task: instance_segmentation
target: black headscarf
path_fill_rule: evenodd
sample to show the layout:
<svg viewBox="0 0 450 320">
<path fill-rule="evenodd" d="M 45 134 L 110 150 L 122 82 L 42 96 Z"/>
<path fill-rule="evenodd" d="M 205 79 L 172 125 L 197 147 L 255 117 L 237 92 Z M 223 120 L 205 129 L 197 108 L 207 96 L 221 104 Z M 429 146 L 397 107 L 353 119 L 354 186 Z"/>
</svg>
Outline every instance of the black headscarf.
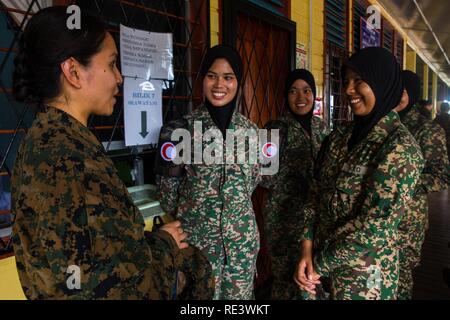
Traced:
<svg viewBox="0 0 450 320">
<path fill-rule="evenodd" d="M 345 73 L 348 67 L 354 71 L 369 85 L 373 92 L 376 99 L 375 105 L 371 112 L 365 116 L 354 116 L 354 120 L 355 124 L 348 145 L 349 150 L 366 137 L 373 127 L 385 116 L 398 105 L 401 99 L 403 90 L 400 67 L 395 58 L 390 52 L 383 48 L 377 47 L 369 47 L 360 50 L 351 56 L 347 62 L 342 67 L 342 76 L 345 80 Z"/>
<path fill-rule="evenodd" d="M 205 77 L 215 60 L 221 58 L 226 59 L 230 65 L 237 79 L 238 85 L 238 89 L 242 76 L 242 62 L 239 53 L 232 47 L 225 45 L 216 45 L 208 50 L 204 59 L 201 69 L 201 74 L 203 78 Z M 221 131 L 225 137 L 225 131 L 229 126 L 233 113 L 236 107 L 238 93 L 236 95 L 230 103 L 221 107 L 214 107 L 206 98 L 205 102 L 205 106 L 208 110 L 215 124 Z"/>
<path fill-rule="evenodd" d="M 407 92 L 409 98 L 409 102 L 406 108 L 399 112 L 400 117 L 402 118 L 411 110 L 414 105 L 418 102 L 420 94 L 420 80 L 417 74 L 413 72 L 408 70 L 404 70 L 401 74 L 404 88 Z"/>
<path fill-rule="evenodd" d="M 316 89 L 314 76 L 308 70 L 304 69 L 295 69 L 289 73 L 286 79 L 285 86 L 285 101 L 286 107 L 300 124 L 311 136 L 311 120 L 313 115 L 314 109 L 314 103 L 316 96 Z M 288 95 L 293 83 L 299 79 L 304 80 L 311 88 L 313 95 L 313 106 L 311 110 L 307 114 L 303 115 L 299 115 L 292 111 L 289 105 Z"/>
</svg>

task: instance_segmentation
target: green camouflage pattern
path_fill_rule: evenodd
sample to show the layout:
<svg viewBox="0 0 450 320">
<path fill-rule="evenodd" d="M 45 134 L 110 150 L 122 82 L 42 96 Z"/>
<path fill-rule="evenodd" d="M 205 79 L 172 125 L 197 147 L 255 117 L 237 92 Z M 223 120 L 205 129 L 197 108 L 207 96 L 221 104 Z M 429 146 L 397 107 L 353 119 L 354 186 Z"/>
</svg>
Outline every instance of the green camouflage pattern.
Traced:
<svg viewBox="0 0 450 320">
<path fill-rule="evenodd" d="M 161 206 L 165 211 L 177 217 L 183 223 L 183 228 L 188 235 L 188 242 L 201 249 L 211 263 L 215 281 L 215 290 L 214 299 L 250 299 L 254 297 L 253 286 L 256 269 L 256 260 L 259 249 L 259 235 L 252 203 L 251 196 L 260 179 L 260 167 L 258 163 L 252 164 L 243 164 L 185 164 L 185 176 L 179 177 L 157 176 L 157 182 L 159 186 L 159 198 Z M 195 141 L 202 141 L 202 133 L 211 128 L 218 129 L 211 118 L 206 107 L 202 106 L 185 116 L 192 139 L 192 147 Z M 236 130 L 258 129 L 255 125 L 238 112 L 234 112 L 231 120 L 229 129 Z M 194 121 L 200 121 L 202 125 L 202 131 L 194 131 Z M 212 143 L 203 141 L 203 150 Z M 239 147 L 239 143 L 234 146 L 234 156 Z M 248 159 L 248 148 L 246 147 L 246 159 Z"/>
<path fill-rule="evenodd" d="M 301 239 L 314 240 L 314 269 L 323 277 L 329 277 L 331 284 L 330 298 L 339 300 L 380 299 L 396 299 L 398 278 L 398 226 L 405 213 L 405 207 L 410 201 L 424 165 L 423 156 L 417 143 L 400 120 L 397 112 L 393 111 L 379 121 L 364 139 L 349 152 L 347 144 L 352 132 L 352 123 L 335 129 L 324 141 L 316 163 L 313 186 L 308 203 L 304 206 L 305 226 Z"/>
<path fill-rule="evenodd" d="M 311 122 L 312 137 L 305 131 L 297 120 L 289 112 L 280 119 L 287 129 L 287 135 L 285 143 L 280 146 L 280 165 L 279 172 L 272 176 L 263 176 L 260 186 L 269 189 L 266 205 L 263 210 L 265 230 L 270 253 L 273 278 L 271 294 L 271 299 L 295 299 L 299 297 L 299 288 L 292 280 L 296 264 L 299 258 L 299 244 L 304 218 L 298 208 L 304 206 L 312 179 L 314 162 L 323 140 L 328 133 L 325 123 L 319 117 L 312 117 Z"/>
<path fill-rule="evenodd" d="M 36 118 L 21 144 L 15 163 L 12 179 L 12 212 L 16 215 L 13 230 L 14 249 L 19 277 L 26 297 L 30 299 L 173 299 L 176 286 L 176 271 L 188 271 L 189 258 L 195 249 L 179 250 L 175 241 L 166 231 L 157 231 L 148 237 L 144 236 L 144 220 L 117 174 L 114 165 L 95 136 L 82 124 L 64 112 L 47 106 Z M 213 283 L 206 277 L 200 282 L 207 298 L 212 296 Z M 70 272 L 73 265 L 79 270 L 79 287 Z"/>
<path fill-rule="evenodd" d="M 439 114 L 433 122 L 433 124 L 441 126 L 444 130 L 445 132 L 447 151 L 447 155 L 450 162 L 450 115 L 448 114 Z"/>
<path fill-rule="evenodd" d="M 425 160 L 425 166 L 415 190 L 413 198 L 408 206 L 404 217 L 399 226 L 400 271 L 398 294 L 398 299 L 412 299 L 413 282 L 412 273 L 413 269 L 420 264 L 421 249 L 425 236 L 425 232 L 428 228 L 428 207 L 427 194 L 434 192 L 439 192 L 448 188 L 450 181 L 445 134 L 444 130 L 420 113 L 418 107 L 413 107 L 401 120 L 416 140 L 420 147 Z"/>
</svg>

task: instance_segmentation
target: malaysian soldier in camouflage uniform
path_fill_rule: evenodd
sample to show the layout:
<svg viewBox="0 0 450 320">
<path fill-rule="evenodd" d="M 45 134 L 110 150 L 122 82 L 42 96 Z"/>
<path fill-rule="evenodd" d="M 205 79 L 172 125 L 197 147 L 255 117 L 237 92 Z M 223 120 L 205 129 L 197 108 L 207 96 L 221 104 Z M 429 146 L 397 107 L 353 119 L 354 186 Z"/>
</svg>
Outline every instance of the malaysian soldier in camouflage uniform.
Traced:
<svg viewBox="0 0 450 320">
<path fill-rule="evenodd" d="M 259 249 L 259 236 L 251 199 L 252 194 L 260 179 L 260 168 L 258 164 L 246 161 L 242 164 L 236 163 L 207 163 L 202 156 L 200 163 L 193 163 L 195 150 L 191 162 L 182 164 L 182 173 L 175 169 L 173 173 L 166 175 L 158 175 L 160 189 L 159 197 L 162 208 L 167 212 L 174 215 L 182 221 L 184 230 L 188 233 L 188 242 L 200 248 L 206 255 L 212 266 L 215 279 L 215 290 L 214 299 L 253 299 L 253 284 L 256 271 L 256 260 Z M 209 49 L 200 73 L 204 76 L 203 91 L 206 97 L 205 104 L 186 116 L 178 123 L 189 131 L 193 146 L 201 142 L 200 155 L 210 144 L 202 139 L 204 133 L 210 129 L 215 129 L 215 133 L 225 138 L 225 131 L 248 130 L 257 130 L 256 126 L 235 110 L 238 86 L 242 73 L 242 67 L 239 55 L 235 50 L 227 46 L 221 45 Z M 169 140 L 170 130 L 163 128 L 161 132 L 168 136 L 160 136 L 161 153 L 165 153 L 163 141 Z M 238 142 L 234 147 L 234 157 L 241 146 Z M 249 149 L 245 146 L 245 159 L 249 159 Z M 225 148 L 223 154 L 218 151 L 220 160 L 224 160 Z M 215 140 L 216 145 L 223 146 L 222 142 Z M 200 123 L 200 128 L 195 128 L 196 123 Z M 167 125 L 174 128 L 173 123 Z"/>
<path fill-rule="evenodd" d="M 12 179 L 12 211 L 15 216 L 13 231 L 14 248 L 19 276 L 25 295 L 30 299 L 171 299 L 175 296 L 177 270 L 182 271 L 197 284 L 186 296 L 198 295 L 195 298 L 211 298 L 213 291 L 210 267 L 200 252 L 182 242 L 186 237 L 178 222 L 167 224 L 155 233 L 144 234 L 144 221 L 100 143 L 87 127 L 87 119 L 90 114 L 111 114 L 115 103 L 115 95 L 122 78 L 115 65 L 117 50 L 112 37 L 95 18 L 82 14 L 83 29 L 70 31 L 66 27 L 66 7 L 50 7 L 34 15 L 28 23 L 19 47 L 13 79 L 13 93 L 17 100 L 32 103 L 45 102 L 23 140 L 15 162 Z M 79 57 L 80 51 L 93 53 L 88 57 Z M 31 63 L 30 57 L 41 59 L 38 64 Z"/>
<path fill-rule="evenodd" d="M 302 245 L 302 257 L 294 277 L 300 288 L 314 295 L 321 277 L 329 277 L 331 282 L 330 299 L 395 299 L 397 295 L 398 269 L 398 226 L 404 214 L 405 205 L 409 203 L 423 167 L 423 158 L 417 143 L 400 121 L 398 114 L 391 110 L 398 105 L 402 92 L 400 68 L 394 56 L 384 49 L 372 47 L 360 50 L 351 57 L 343 69 L 345 91 L 355 118 L 353 123 L 336 128 L 323 143 L 314 172 L 315 183 L 311 197 L 304 209 L 306 219 Z"/>
<path fill-rule="evenodd" d="M 312 179 L 314 162 L 321 144 L 327 133 L 326 124 L 318 117 L 313 116 L 316 88 L 313 75 L 305 69 L 295 69 L 286 78 L 285 93 L 286 109 L 290 111 L 279 120 L 269 122 L 265 127 L 281 129 L 286 140 L 281 147 L 280 154 L 280 169 L 277 175 L 263 176 L 261 185 L 269 190 L 267 203 L 263 211 L 265 222 L 265 230 L 270 250 L 273 278 L 271 299 L 293 299 L 298 297 L 299 289 L 292 280 L 292 275 L 299 257 L 299 237 L 303 228 L 303 217 L 298 215 L 299 209 L 305 202 Z"/>
<path fill-rule="evenodd" d="M 420 87 L 420 81 L 418 75 L 408 70 L 402 72 L 403 83 L 405 88 L 401 103 L 396 109 L 399 113 L 401 120 L 419 144 L 425 160 L 425 165 L 411 201 L 407 207 L 406 212 L 399 226 L 400 268 L 398 299 L 412 299 L 413 279 L 412 275 L 413 269 L 419 265 L 422 245 L 425 237 L 425 232 L 428 227 L 428 205 L 427 194 L 447 189 L 449 181 L 448 163 L 444 129 L 433 124 L 430 118 L 430 112 L 424 107 L 414 105 L 419 97 Z"/>
<path fill-rule="evenodd" d="M 445 102 L 442 102 L 440 107 L 440 111 L 433 123 L 439 125 L 444 129 L 446 137 L 447 153 L 449 161 L 450 161 L 450 107 L 449 103 Z"/>
</svg>

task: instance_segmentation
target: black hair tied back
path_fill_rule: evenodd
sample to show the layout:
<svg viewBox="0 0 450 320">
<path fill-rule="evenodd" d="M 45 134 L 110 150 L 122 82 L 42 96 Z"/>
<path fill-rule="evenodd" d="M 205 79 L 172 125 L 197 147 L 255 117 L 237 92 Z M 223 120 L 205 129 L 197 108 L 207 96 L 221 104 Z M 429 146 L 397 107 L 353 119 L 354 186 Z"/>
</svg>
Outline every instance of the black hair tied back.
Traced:
<svg viewBox="0 0 450 320">
<path fill-rule="evenodd" d="M 47 99 L 57 98 L 61 91 L 61 85 L 60 81 L 61 71 L 60 64 L 71 57 L 75 59 L 84 66 L 88 66 L 93 55 L 99 52 L 106 35 L 106 28 L 99 19 L 81 12 L 81 29 L 68 29 L 66 23 L 69 16 L 65 6 L 55 6 L 42 9 L 30 19 L 19 41 L 17 54 L 14 60 L 13 85 L 13 96 L 17 101 L 31 103 L 40 103 Z"/>
</svg>

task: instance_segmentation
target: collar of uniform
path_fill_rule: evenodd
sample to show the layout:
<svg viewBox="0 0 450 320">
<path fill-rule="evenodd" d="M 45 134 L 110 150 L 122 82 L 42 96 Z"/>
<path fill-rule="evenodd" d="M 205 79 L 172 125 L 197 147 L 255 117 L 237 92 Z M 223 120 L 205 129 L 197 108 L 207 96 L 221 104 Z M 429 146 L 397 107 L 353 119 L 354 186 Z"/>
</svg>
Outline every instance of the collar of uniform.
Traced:
<svg viewBox="0 0 450 320">
<path fill-rule="evenodd" d="M 218 131 L 219 129 L 215 124 L 209 113 L 208 109 L 202 104 L 193 114 L 193 121 L 201 121 L 202 123 L 203 130 L 207 130 L 211 128 L 211 127 L 215 127 Z M 234 109 L 233 114 L 230 123 L 230 125 L 229 129 L 235 129 L 235 127 L 240 125 L 238 114 L 239 113 L 235 110 Z"/>
<path fill-rule="evenodd" d="M 57 108 L 49 106 L 44 106 L 37 116 L 41 123 L 45 123 L 56 122 L 60 123 L 64 128 L 70 128 L 74 133 L 79 135 L 85 140 L 101 148 L 103 147 L 99 141 L 91 131 L 85 126 L 80 122 L 67 113 Z"/>
</svg>

